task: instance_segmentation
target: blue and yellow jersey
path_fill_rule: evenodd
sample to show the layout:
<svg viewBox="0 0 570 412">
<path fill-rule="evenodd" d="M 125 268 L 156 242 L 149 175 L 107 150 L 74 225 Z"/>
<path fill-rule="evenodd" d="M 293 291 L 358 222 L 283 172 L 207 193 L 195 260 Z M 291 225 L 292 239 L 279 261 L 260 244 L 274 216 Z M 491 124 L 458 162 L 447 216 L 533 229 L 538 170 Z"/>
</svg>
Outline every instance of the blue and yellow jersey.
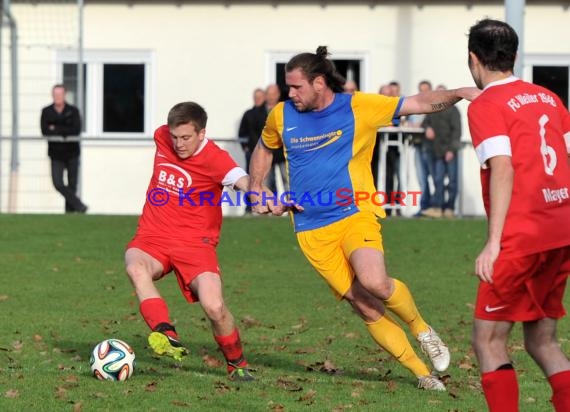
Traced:
<svg viewBox="0 0 570 412">
<path fill-rule="evenodd" d="M 385 217 L 385 212 L 381 206 L 373 204 L 370 198 L 376 191 L 371 170 L 371 163 L 378 127 L 389 126 L 398 114 L 403 98 L 357 92 L 353 95 L 347 94 L 335 94 L 334 102 L 322 111 L 301 112 L 297 111 L 292 101 L 281 102 L 270 112 L 262 134 L 262 143 L 272 150 L 283 146 L 290 185 L 291 198 L 304 207 L 304 212 L 292 215 L 296 232 L 319 228 L 340 220 L 359 211 L 371 211 L 380 217 Z M 355 201 L 357 194 L 363 199 L 368 193 L 368 199 Z"/>
</svg>

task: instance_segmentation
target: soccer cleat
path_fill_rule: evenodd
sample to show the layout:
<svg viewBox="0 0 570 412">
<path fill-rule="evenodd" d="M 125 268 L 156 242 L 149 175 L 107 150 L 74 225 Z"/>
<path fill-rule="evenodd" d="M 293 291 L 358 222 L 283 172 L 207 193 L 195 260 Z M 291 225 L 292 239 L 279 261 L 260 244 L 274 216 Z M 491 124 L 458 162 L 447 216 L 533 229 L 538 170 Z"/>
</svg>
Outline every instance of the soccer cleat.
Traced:
<svg viewBox="0 0 570 412">
<path fill-rule="evenodd" d="M 255 379 L 253 375 L 251 374 L 251 370 L 246 366 L 240 367 L 232 363 L 228 363 L 229 367 L 233 368 L 229 374 L 229 379 L 233 381 L 254 381 Z"/>
<path fill-rule="evenodd" d="M 436 375 L 430 374 L 431 375 L 422 376 L 418 378 L 418 388 L 421 389 L 436 391 L 446 391 L 445 385 L 443 383 Z"/>
<path fill-rule="evenodd" d="M 436 332 L 430 327 L 428 331 L 420 333 L 417 337 L 417 339 L 421 346 L 422 351 L 428 356 L 436 371 L 441 372 L 445 371 L 448 367 L 450 362 L 450 355 L 448 347 L 443 342 Z"/>
<path fill-rule="evenodd" d="M 161 355 L 165 355 L 173 358 L 178 361 L 181 361 L 188 354 L 188 350 L 184 347 L 182 343 L 176 339 L 164 334 L 164 333 L 157 331 L 153 331 L 148 338 L 148 342 L 151 347 L 156 354 Z"/>
</svg>

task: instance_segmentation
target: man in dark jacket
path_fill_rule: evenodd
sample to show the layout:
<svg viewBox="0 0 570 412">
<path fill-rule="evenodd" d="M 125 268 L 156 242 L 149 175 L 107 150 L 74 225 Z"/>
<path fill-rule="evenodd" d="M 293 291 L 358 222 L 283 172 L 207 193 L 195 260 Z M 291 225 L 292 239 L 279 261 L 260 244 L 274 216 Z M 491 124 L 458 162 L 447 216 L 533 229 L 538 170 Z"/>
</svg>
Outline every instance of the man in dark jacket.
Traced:
<svg viewBox="0 0 570 412">
<path fill-rule="evenodd" d="M 58 84 L 52 88 L 53 104 L 42 109 L 41 120 L 41 126 L 42 134 L 48 138 L 48 155 L 51 160 L 51 170 L 53 186 L 65 197 L 65 213 L 75 212 L 85 213 L 88 207 L 76 196 L 80 157 L 80 145 L 78 140 L 71 141 L 70 137 L 78 137 L 81 131 L 81 121 L 78 109 L 65 101 L 66 90 L 64 85 Z M 67 170 L 67 186 L 64 182 L 64 174 Z"/>
<path fill-rule="evenodd" d="M 433 177 L 435 189 L 430 208 L 422 212 L 423 215 L 436 218 L 444 216 L 450 218 L 454 217 L 455 203 L 458 191 L 458 160 L 457 155 L 461 145 L 460 141 L 461 135 L 461 120 L 459 110 L 454 106 L 443 111 L 426 115 L 422 125 L 425 129 L 425 137 L 433 142 L 433 165 L 434 173 Z M 445 90 L 445 86 L 440 85 L 435 90 Z M 446 175 L 448 179 L 448 185 L 444 186 L 444 182 Z"/>
</svg>

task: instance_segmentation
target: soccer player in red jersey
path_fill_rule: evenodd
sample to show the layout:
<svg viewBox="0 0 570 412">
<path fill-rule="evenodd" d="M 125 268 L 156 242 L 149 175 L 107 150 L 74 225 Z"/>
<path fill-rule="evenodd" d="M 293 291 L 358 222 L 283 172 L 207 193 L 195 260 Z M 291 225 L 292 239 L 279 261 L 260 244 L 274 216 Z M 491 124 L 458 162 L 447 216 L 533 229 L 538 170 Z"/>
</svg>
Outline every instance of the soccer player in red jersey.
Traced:
<svg viewBox="0 0 570 412">
<path fill-rule="evenodd" d="M 157 354 L 170 356 L 180 361 L 188 352 L 180 342 L 176 331 L 171 322 L 167 305 L 160 295 L 154 283 L 173 270 L 183 294 L 189 303 L 199 301 L 212 326 L 214 336 L 227 362 L 227 369 L 231 379 L 240 380 L 254 380 L 243 354 L 239 333 L 233 317 L 224 302 L 216 249 L 222 222 L 221 202 L 223 186 L 241 190 L 248 190 L 249 178 L 245 171 L 238 166 L 228 153 L 206 138 L 207 114 L 201 106 L 193 102 L 184 102 L 176 105 L 169 111 L 167 124 L 156 129 L 154 137 L 156 148 L 153 173 L 147 192 L 147 199 L 134 237 L 127 247 L 125 258 L 127 271 L 140 303 L 140 312 L 152 331 L 148 339 L 150 345 Z"/>
<path fill-rule="evenodd" d="M 561 350 L 556 337 L 557 320 L 565 314 L 562 301 L 570 267 L 570 159 L 570 114 L 556 95 L 545 88 L 522 81 L 512 75 L 518 44 L 517 34 L 507 23 L 486 19 L 479 22 L 470 29 L 468 45 L 470 70 L 477 86 L 484 91 L 471 104 L 468 111 L 469 124 L 473 142 L 481 167 L 483 198 L 488 218 L 488 239 L 475 264 L 475 271 L 480 280 L 474 317 L 473 345 L 480 366 L 482 386 L 490 412 L 518 412 L 518 382 L 507 349 L 508 336 L 515 321 L 523 322 L 525 348 L 549 380 L 553 392 L 552 401 L 556 412 L 570 411 L 570 361 Z"/>
</svg>

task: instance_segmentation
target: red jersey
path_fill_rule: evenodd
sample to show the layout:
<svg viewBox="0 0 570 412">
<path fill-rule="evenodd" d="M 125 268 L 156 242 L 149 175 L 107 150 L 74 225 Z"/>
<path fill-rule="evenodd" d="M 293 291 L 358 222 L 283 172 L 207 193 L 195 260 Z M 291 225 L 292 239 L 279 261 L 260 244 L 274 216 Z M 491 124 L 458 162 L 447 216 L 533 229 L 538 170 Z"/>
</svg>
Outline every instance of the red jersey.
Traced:
<svg viewBox="0 0 570 412">
<path fill-rule="evenodd" d="M 468 110 L 469 125 L 473 143 L 481 166 L 481 179 L 484 205 L 488 216 L 490 212 L 490 171 L 486 160 L 498 155 L 510 155 L 514 171 L 512 196 L 501 239 L 501 254 L 508 256 L 522 256 L 570 245 L 570 169 L 568 158 L 570 151 L 570 115 L 557 96 L 545 88 L 511 77 L 488 85 L 481 94 L 472 102 Z"/>
<path fill-rule="evenodd" d="M 238 179 L 246 175 L 245 171 L 238 166 L 228 153 L 206 138 L 193 155 L 186 159 L 179 158 L 174 150 L 168 126 L 164 125 L 155 130 L 154 138 L 156 145 L 153 174 L 151 178 L 142 215 L 139 220 L 137 235 L 165 237 L 188 240 L 195 239 L 217 245 L 222 221 L 221 198 L 224 186 L 233 186 Z"/>
</svg>

